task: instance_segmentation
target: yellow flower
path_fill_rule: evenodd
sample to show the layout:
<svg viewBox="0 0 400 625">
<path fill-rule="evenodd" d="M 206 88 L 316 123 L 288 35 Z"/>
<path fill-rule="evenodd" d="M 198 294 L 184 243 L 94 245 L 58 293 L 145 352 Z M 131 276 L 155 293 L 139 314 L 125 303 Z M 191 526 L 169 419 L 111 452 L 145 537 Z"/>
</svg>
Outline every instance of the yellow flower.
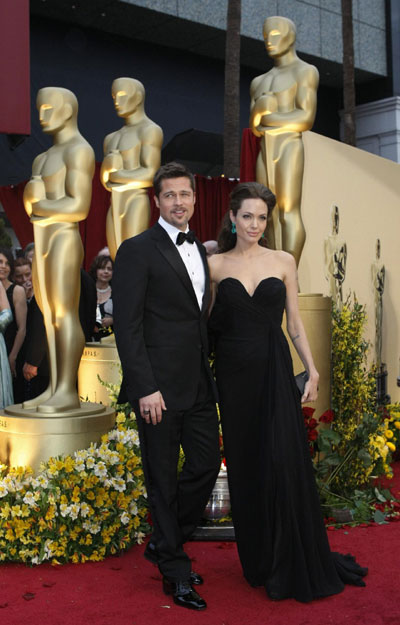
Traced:
<svg viewBox="0 0 400 625">
<path fill-rule="evenodd" d="M 396 451 L 396 447 L 395 446 L 392 442 L 388 441 L 387 440 L 386 444 L 389 449 L 393 452 Z"/>
<path fill-rule="evenodd" d="M 386 430 L 384 434 L 385 434 L 386 438 L 389 439 L 393 438 L 394 434 L 393 431 L 388 429 L 389 430 Z"/>
<path fill-rule="evenodd" d="M 398 429 L 400 429 L 400 421 L 395 421 L 394 424 L 394 426 Z"/>
</svg>

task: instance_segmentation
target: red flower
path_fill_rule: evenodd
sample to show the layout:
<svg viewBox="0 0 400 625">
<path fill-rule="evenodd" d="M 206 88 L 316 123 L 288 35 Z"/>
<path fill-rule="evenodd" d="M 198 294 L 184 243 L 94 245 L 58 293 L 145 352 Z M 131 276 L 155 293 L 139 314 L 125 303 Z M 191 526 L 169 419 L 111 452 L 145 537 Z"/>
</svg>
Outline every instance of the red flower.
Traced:
<svg viewBox="0 0 400 625">
<path fill-rule="evenodd" d="M 311 418 L 307 423 L 307 425 L 308 429 L 312 430 L 316 428 L 318 424 L 317 420 L 313 418 Z"/>
<path fill-rule="evenodd" d="M 315 409 L 311 407 L 305 406 L 303 406 L 302 409 L 304 417 L 311 418 L 313 415 L 315 411 Z"/>
<path fill-rule="evenodd" d="M 318 437 L 318 433 L 315 429 L 308 431 L 308 439 L 311 441 L 315 441 Z"/>
<path fill-rule="evenodd" d="M 334 419 L 334 412 L 331 410 L 327 410 L 320 416 L 319 421 L 322 423 L 331 423 Z"/>
</svg>

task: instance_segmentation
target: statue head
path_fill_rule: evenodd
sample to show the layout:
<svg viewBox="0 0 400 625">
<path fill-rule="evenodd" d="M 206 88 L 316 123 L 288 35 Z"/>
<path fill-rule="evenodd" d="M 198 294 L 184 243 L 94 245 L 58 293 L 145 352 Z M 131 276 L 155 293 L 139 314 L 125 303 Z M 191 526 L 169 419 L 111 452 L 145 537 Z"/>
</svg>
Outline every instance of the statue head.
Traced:
<svg viewBox="0 0 400 625">
<path fill-rule="evenodd" d="M 333 204 L 331 212 L 332 222 L 332 234 L 336 236 L 339 232 L 339 210 L 338 206 L 334 205 Z"/>
<path fill-rule="evenodd" d="M 49 134 L 53 134 L 64 128 L 68 124 L 77 124 L 78 102 L 76 96 L 70 90 L 59 87 L 45 87 L 38 91 L 36 104 L 39 112 L 39 119 L 43 132 Z"/>
<path fill-rule="evenodd" d="M 112 84 L 112 96 L 114 101 L 114 105 L 118 116 L 124 118 L 128 117 L 134 113 L 140 108 L 143 109 L 144 106 L 145 92 L 143 84 L 139 81 L 135 79 L 126 77 L 122 77 L 114 80 Z"/>
<path fill-rule="evenodd" d="M 292 46 L 293 48 L 296 38 L 296 26 L 289 18 L 278 16 L 267 17 L 264 23 L 263 30 L 264 42 L 269 56 L 273 58 L 283 56 Z"/>
</svg>

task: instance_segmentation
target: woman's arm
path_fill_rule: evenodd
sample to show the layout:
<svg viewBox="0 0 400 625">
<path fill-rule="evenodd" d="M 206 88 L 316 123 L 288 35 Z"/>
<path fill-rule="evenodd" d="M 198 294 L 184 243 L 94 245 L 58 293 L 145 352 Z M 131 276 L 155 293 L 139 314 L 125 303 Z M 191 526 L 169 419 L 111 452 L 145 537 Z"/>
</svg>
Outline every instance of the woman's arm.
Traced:
<svg viewBox="0 0 400 625">
<path fill-rule="evenodd" d="M 16 376 L 16 359 L 24 341 L 26 332 L 26 325 L 27 309 L 26 296 L 23 287 L 16 285 L 13 294 L 13 300 L 15 312 L 15 318 L 17 326 L 17 331 L 13 346 L 10 352 L 9 357 L 10 368 L 13 375 Z"/>
<path fill-rule="evenodd" d="M 5 289 L 1 281 L 0 282 L 0 332 L 3 333 L 9 324 L 12 320 L 12 315 L 9 303 Z"/>
<path fill-rule="evenodd" d="M 286 286 L 286 304 L 287 330 L 293 344 L 309 375 L 309 379 L 306 384 L 304 393 L 301 399 L 302 403 L 316 400 L 318 395 L 318 387 L 319 375 L 315 366 L 308 341 L 300 315 L 298 305 L 298 285 L 296 264 L 294 258 L 289 254 L 284 253 L 285 273 L 284 281 Z"/>
<path fill-rule="evenodd" d="M 7 296 L 6 291 L 0 279 L 0 311 L 11 308 L 10 307 L 9 302 Z"/>
</svg>

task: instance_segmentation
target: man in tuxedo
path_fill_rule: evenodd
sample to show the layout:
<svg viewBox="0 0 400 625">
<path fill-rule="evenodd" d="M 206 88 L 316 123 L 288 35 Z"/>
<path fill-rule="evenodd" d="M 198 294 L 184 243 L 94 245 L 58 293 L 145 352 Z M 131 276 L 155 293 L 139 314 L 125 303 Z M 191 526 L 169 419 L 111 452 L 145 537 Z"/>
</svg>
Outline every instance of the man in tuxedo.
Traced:
<svg viewBox="0 0 400 625">
<path fill-rule="evenodd" d="M 123 371 L 121 398 L 133 405 L 137 418 L 146 484 L 153 522 L 153 533 L 144 555 L 158 565 L 163 577 L 163 592 L 172 595 L 176 605 L 198 610 L 205 609 L 206 603 L 192 587 L 202 583 L 202 577 L 191 570 L 191 563 L 182 546 L 199 523 L 219 470 L 220 460 L 214 381 L 208 363 L 207 330 L 206 326 L 209 301 L 209 278 L 205 249 L 187 226 L 194 212 L 195 194 L 194 176 L 183 166 L 177 163 L 168 163 L 157 171 L 154 178 L 155 201 L 160 213 L 159 221 L 150 229 L 123 242 L 117 253 L 113 277 L 114 329 Z M 178 477 L 177 470 L 180 445 L 185 453 L 185 463 Z"/>
</svg>

